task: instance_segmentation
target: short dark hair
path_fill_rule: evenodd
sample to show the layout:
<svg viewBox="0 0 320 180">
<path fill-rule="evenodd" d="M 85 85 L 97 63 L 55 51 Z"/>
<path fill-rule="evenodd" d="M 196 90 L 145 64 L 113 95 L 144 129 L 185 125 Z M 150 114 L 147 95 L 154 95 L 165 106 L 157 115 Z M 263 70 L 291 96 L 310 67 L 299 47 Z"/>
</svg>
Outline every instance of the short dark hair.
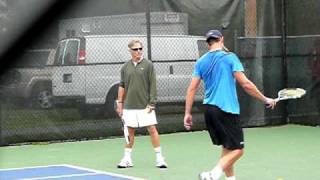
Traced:
<svg viewBox="0 0 320 180">
<path fill-rule="evenodd" d="M 220 38 L 209 38 L 205 41 L 209 44 L 208 45 L 212 46 L 211 45 L 220 41 L 222 39 Z"/>
</svg>

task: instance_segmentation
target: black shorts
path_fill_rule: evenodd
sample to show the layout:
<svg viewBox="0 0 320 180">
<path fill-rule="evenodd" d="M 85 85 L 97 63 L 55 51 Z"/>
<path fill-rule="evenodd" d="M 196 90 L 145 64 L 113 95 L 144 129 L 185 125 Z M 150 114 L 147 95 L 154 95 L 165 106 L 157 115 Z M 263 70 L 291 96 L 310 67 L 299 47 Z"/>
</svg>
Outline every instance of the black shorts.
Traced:
<svg viewBox="0 0 320 180">
<path fill-rule="evenodd" d="M 239 115 L 236 114 L 226 113 L 216 106 L 208 105 L 204 105 L 205 107 L 205 120 L 207 128 L 213 144 L 217 145 L 221 145 L 225 148 L 231 150 L 239 149 L 243 149 L 244 147 L 244 139 L 242 127 L 241 127 Z"/>
</svg>

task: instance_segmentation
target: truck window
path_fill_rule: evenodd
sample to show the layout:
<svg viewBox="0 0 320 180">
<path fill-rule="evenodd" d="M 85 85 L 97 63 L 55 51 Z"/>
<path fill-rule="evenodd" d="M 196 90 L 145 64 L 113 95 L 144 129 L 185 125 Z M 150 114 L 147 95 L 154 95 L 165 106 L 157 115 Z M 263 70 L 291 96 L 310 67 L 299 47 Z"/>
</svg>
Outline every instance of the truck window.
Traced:
<svg viewBox="0 0 320 180">
<path fill-rule="evenodd" d="M 59 43 L 57 48 L 56 51 L 55 56 L 54 65 L 62 65 L 63 56 L 66 43 L 66 41 L 61 42 Z"/>
<path fill-rule="evenodd" d="M 79 42 L 78 40 L 69 40 L 67 44 L 67 45 L 64 58 L 64 65 L 76 65 L 77 63 L 78 56 Z"/>
</svg>

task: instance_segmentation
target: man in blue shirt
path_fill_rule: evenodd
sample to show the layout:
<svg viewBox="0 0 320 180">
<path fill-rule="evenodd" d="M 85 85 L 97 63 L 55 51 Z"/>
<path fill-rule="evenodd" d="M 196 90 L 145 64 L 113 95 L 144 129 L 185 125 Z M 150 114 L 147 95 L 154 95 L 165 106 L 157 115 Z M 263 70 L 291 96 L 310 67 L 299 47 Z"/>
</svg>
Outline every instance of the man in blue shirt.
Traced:
<svg viewBox="0 0 320 180">
<path fill-rule="evenodd" d="M 268 108 L 274 108 L 276 104 L 275 100 L 264 96 L 250 80 L 243 73 L 244 69 L 240 61 L 236 55 L 226 50 L 224 46 L 224 38 L 220 31 L 216 30 L 210 30 L 206 35 L 208 46 L 208 52 L 198 59 L 196 63 L 191 82 L 187 91 L 185 110 L 184 125 L 187 130 L 190 130 L 192 125 L 192 119 L 191 110 L 193 103 L 195 94 L 202 79 L 204 81 L 205 93 L 203 102 L 205 109 L 205 120 L 207 128 L 213 144 L 218 145 L 222 145 L 222 154 L 220 159 L 214 168 L 210 171 L 200 173 L 200 179 L 204 180 L 209 179 L 218 180 L 224 172 L 227 180 L 236 180 L 233 168 L 234 163 L 243 155 L 244 142 L 243 133 L 239 118 L 240 110 L 237 94 L 236 85 L 236 81 L 243 88 L 245 92 L 266 104 Z"/>
</svg>

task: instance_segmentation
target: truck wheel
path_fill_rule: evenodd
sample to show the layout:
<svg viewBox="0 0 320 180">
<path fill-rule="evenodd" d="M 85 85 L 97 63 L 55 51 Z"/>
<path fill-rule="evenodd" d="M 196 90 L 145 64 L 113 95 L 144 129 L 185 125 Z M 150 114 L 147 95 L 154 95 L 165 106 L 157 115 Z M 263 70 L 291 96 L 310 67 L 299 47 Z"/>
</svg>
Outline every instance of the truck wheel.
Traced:
<svg viewBox="0 0 320 180">
<path fill-rule="evenodd" d="M 116 109 L 116 105 L 115 102 L 118 96 L 118 85 L 116 86 L 114 86 L 109 92 L 106 99 L 105 108 L 104 107 L 105 111 L 104 116 L 107 117 L 117 117 Z"/>
<path fill-rule="evenodd" d="M 49 109 L 53 107 L 53 100 L 52 89 L 48 86 L 39 86 L 35 88 L 36 89 L 32 92 L 31 99 L 31 106 L 32 108 L 41 109 Z"/>
<path fill-rule="evenodd" d="M 79 113 L 82 118 L 88 118 L 92 119 L 90 118 L 96 119 L 101 118 L 100 111 L 101 108 L 98 107 L 94 105 L 88 105 L 82 104 L 84 105 L 79 105 L 78 110 Z"/>
</svg>

